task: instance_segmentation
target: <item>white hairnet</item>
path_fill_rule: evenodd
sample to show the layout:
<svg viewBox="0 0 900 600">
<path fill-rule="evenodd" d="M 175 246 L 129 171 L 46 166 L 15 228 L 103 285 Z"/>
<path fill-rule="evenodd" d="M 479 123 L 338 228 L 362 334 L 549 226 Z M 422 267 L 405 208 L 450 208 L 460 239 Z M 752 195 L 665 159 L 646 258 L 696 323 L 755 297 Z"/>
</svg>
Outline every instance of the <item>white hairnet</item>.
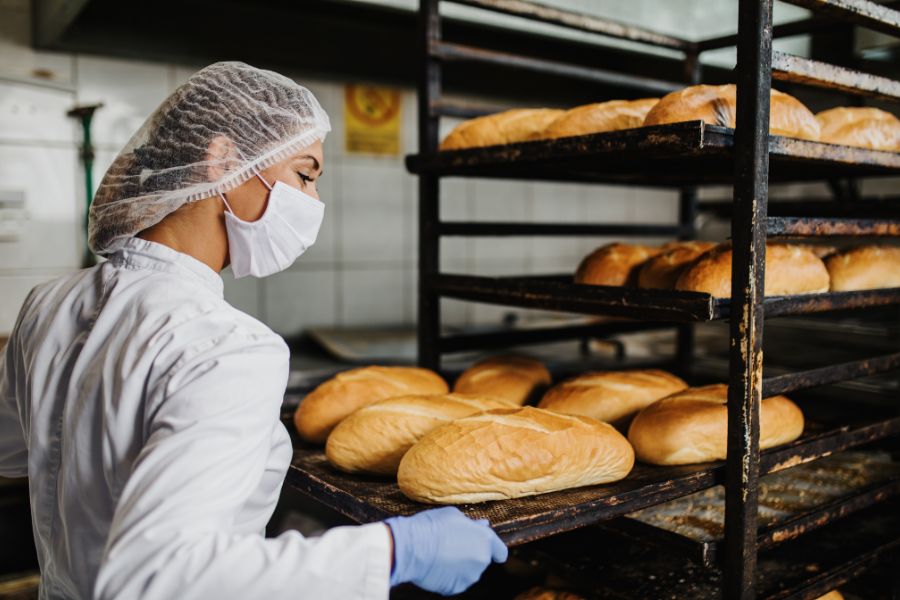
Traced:
<svg viewBox="0 0 900 600">
<path fill-rule="evenodd" d="M 91 205 L 89 221 L 89 244 L 94 253 L 106 255 L 118 250 L 124 242 L 187 203 L 230 191 L 263 170 L 318 140 L 323 140 L 330 127 L 328 116 L 310 91 L 282 75 L 238 62 L 219 62 L 198 71 L 162 103 L 129 141 L 106 172 Z M 215 141 L 214 151 L 209 146 Z"/>
</svg>

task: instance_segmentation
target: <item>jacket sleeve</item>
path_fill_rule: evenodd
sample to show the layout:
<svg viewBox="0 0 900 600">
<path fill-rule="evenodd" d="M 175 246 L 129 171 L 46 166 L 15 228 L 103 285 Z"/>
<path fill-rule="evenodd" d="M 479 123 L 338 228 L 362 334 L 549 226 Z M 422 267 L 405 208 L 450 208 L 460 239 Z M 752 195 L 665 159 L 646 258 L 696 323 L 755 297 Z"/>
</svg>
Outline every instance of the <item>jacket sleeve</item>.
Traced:
<svg viewBox="0 0 900 600">
<path fill-rule="evenodd" d="M 27 477 L 27 448 L 18 410 L 16 383 L 17 368 L 16 363 L 16 329 L 14 329 L 5 348 L 0 349 L 0 477 Z"/>
<path fill-rule="evenodd" d="M 282 341 L 230 334 L 225 339 L 213 340 L 166 379 L 160 403 L 148 405 L 149 435 L 118 501 L 93 595 L 99 599 L 309 598 L 387 599 L 389 591 L 390 533 L 384 524 L 336 528 L 317 538 L 305 538 L 295 530 L 269 540 L 258 534 L 237 533 L 232 525 L 262 477 L 272 448 L 273 427 L 283 427 L 277 418 L 286 385 L 288 353 Z"/>
</svg>

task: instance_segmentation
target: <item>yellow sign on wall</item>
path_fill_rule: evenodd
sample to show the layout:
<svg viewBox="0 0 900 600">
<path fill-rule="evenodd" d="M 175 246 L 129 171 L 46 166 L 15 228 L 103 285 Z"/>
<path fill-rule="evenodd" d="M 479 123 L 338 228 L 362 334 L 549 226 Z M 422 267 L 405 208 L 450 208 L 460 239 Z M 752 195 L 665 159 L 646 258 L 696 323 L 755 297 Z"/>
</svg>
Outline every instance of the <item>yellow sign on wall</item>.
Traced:
<svg viewBox="0 0 900 600">
<path fill-rule="evenodd" d="M 364 85 L 346 85 L 344 99 L 345 147 L 346 153 L 354 153 L 396 156 L 400 154 L 400 123 L 402 108 L 402 98 L 400 92 L 394 89 Z"/>
</svg>

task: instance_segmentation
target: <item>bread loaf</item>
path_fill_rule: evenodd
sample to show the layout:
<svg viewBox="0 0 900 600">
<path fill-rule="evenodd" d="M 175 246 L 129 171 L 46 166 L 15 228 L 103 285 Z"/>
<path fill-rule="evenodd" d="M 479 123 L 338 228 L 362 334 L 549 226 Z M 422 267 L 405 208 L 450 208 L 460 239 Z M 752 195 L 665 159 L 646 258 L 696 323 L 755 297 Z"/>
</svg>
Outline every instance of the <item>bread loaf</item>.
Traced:
<svg viewBox="0 0 900 600">
<path fill-rule="evenodd" d="M 820 112 L 815 116 L 821 127 L 820 141 L 835 144 L 861 147 L 875 150 L 900 151 L 900 119 L 888 112 L 876 108 L 842 107 Z"/>
<path fill-rule="evenodd" d="M 614 243 L 600 247 L 582 260 L 575 273 L 575 283 L 612 286 L 635 285 L 637 281 L 638 266 L 660 253 L 660 249 L 648 246 Z"/>
<path fill-rule="evenodd" d="M 727 446 L 727 385 L 719 384 L 685 390 L 662 399 L 639 412 L 630 425 L 628 436 L 638 459 L 643 462 L 660 465 L 693 464 L 725 459 Z M 791 442 L 802 434 L 804 423 L 803 414 L 795 404 L 783 395 L 763 399 L 760 406 L 760 448 L 764 449 Z"/>
<path fill-rule="evenodd" d="M 695 260 L 709 250 L 716 246 L 714 242 L 696 241 L 682 242 L 663 249 L 661 253 L 651 258 L 642 265 L 638 272 L 638 287 L 660 289 L 674 289 L 677 280 L 681 273 Z"/>
<path fill-rule="evenodd" d="M 505 400 L 467 394 L 442 394 L 403 396 L 383 400 L 360 409 L 339 423 L 327 438 L 325 454 L 330 463 L 338 469 L 352 473 L 359 472 L 386 475 L 395 475 L 402 457 L 413 444 L 430 431 L 453 420 L 491 409 L 514 408 L 514 404 Z"/>
<path fill-rule="evenodd" d="M 661 370 L 650 369 L 646 370 L 596 372 L 580 375 L 555 386 L 546 392 L 538 407 L 558 412 L 585 416 L 609 423 L 620 429 L 626 429 L 628 423 L 637 412 L 655 401 L 687 388 L 687 384 L 678 377 Z"/>
<path fill-rule="evenodd" d="M 505 399 L 522 406 L 536 392 L 551 384 L 551 375 L 544 365 L 535 359 L 521 356 L 497 356 L 480 361 L 463 372 L 455 383 L 453 392 L 483 395 Z"/>
<path fill-rule="evenodd" d="M 824 595 L 817 598 L 816 600 L 844 600 L 843 595 L 837 590 L 833 590 L 828 593 Z"/>
<path fill-rule="evenodd" d="M 701 120 L 709 124 L 734 128 L 736 115 L 736 86 L 732 84 L 718 86 L 704 85 L 692 86 L 666 95 L 649 112 L 644 122 L 645 126 L 680 122 Z M 819 123 L 807 107 L 791 96 L 773 89 L 771 90 L 770 127 L 771 134 L 811 140 L 815 141 L 819 139 L 820 131 Z"/>
<path fill-rule="evenodd" d="M 772 296 L 817 293 L 829 291 L 829 276 L 824 264 L 813 252 L 802 246 L 771 243 L 766 245 L 765 288 L 765 296 Z M 731 283 L 732 249 L 730 244 L 722 244 L 704 254 L 679 276 L 675 286 L 677 290 L 704 292 L 716 297 L 727 298 L 731 297 Z"/>
<path fill-rule="evenodd" d="M 457 420 L 433 430 L 412 447 L 402 459 L 398 472 L 399 489 L 408 497 L 419 502 L 438 504 L 471 503 L 527 496 L 569 488 L 605 483 L 625 478 L 633 466 L 634 454 L 626 439 L 610 425 L 586 417 L 565 415 L 530 407 L 496 410 Z"/>
<path fill-rule="evenodd" d="M 641 127 L 649 110 L 658 102 L 657 98 L 634 100 L 617 100 L 580 106 L 567 111 L 551 122 L 539 137 L 544 138 L 556 138 L 606 132 Z"/>
<path fill-rule="evenodd" d="M 315 443 L 324 443 L 332 429 L 342 420 L 360 408 L 384 399 L 403 395 L 420 394 L 441 394 L 449 392 L 447 384 L 438 374 L 426 369 L 407 367 L 388 367 L 370 366 L 342 372 L 320 385 L 300 402 L 294 416 L 295 427 L 303 439 Z"/>
<path fill-rule="evenodd" d="M 514 109 L 499 113 L 476 118 L 463 122 L 453 129 L 440 145 L 440 150 L 452 150 L 506 144 L 536 139 L 551 122 L 563 114 L 564 110 L 552 109 Z"/>
<path fill-rule="evenodd" d="M 900 287 L 900 247 L 869 245 L 855 248 L 834 254 L 826 258 L 825 264 L 830 276 L 832 291 L 848 291 Z"/>
</svg>

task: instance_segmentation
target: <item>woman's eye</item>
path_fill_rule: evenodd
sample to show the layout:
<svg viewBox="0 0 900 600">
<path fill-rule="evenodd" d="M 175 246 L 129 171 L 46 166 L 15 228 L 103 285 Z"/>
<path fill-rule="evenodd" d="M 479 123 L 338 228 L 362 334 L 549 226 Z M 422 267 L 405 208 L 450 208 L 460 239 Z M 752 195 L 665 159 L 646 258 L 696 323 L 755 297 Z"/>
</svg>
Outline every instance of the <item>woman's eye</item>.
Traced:
<svg viewBox="0 0 900 600">
<path fill-rule="evenodd" d="M 312 181 L 312 178 L 300 172 L 297 172 L 298 177 L 305 183 L 308 183 Z"/>
</svg>

